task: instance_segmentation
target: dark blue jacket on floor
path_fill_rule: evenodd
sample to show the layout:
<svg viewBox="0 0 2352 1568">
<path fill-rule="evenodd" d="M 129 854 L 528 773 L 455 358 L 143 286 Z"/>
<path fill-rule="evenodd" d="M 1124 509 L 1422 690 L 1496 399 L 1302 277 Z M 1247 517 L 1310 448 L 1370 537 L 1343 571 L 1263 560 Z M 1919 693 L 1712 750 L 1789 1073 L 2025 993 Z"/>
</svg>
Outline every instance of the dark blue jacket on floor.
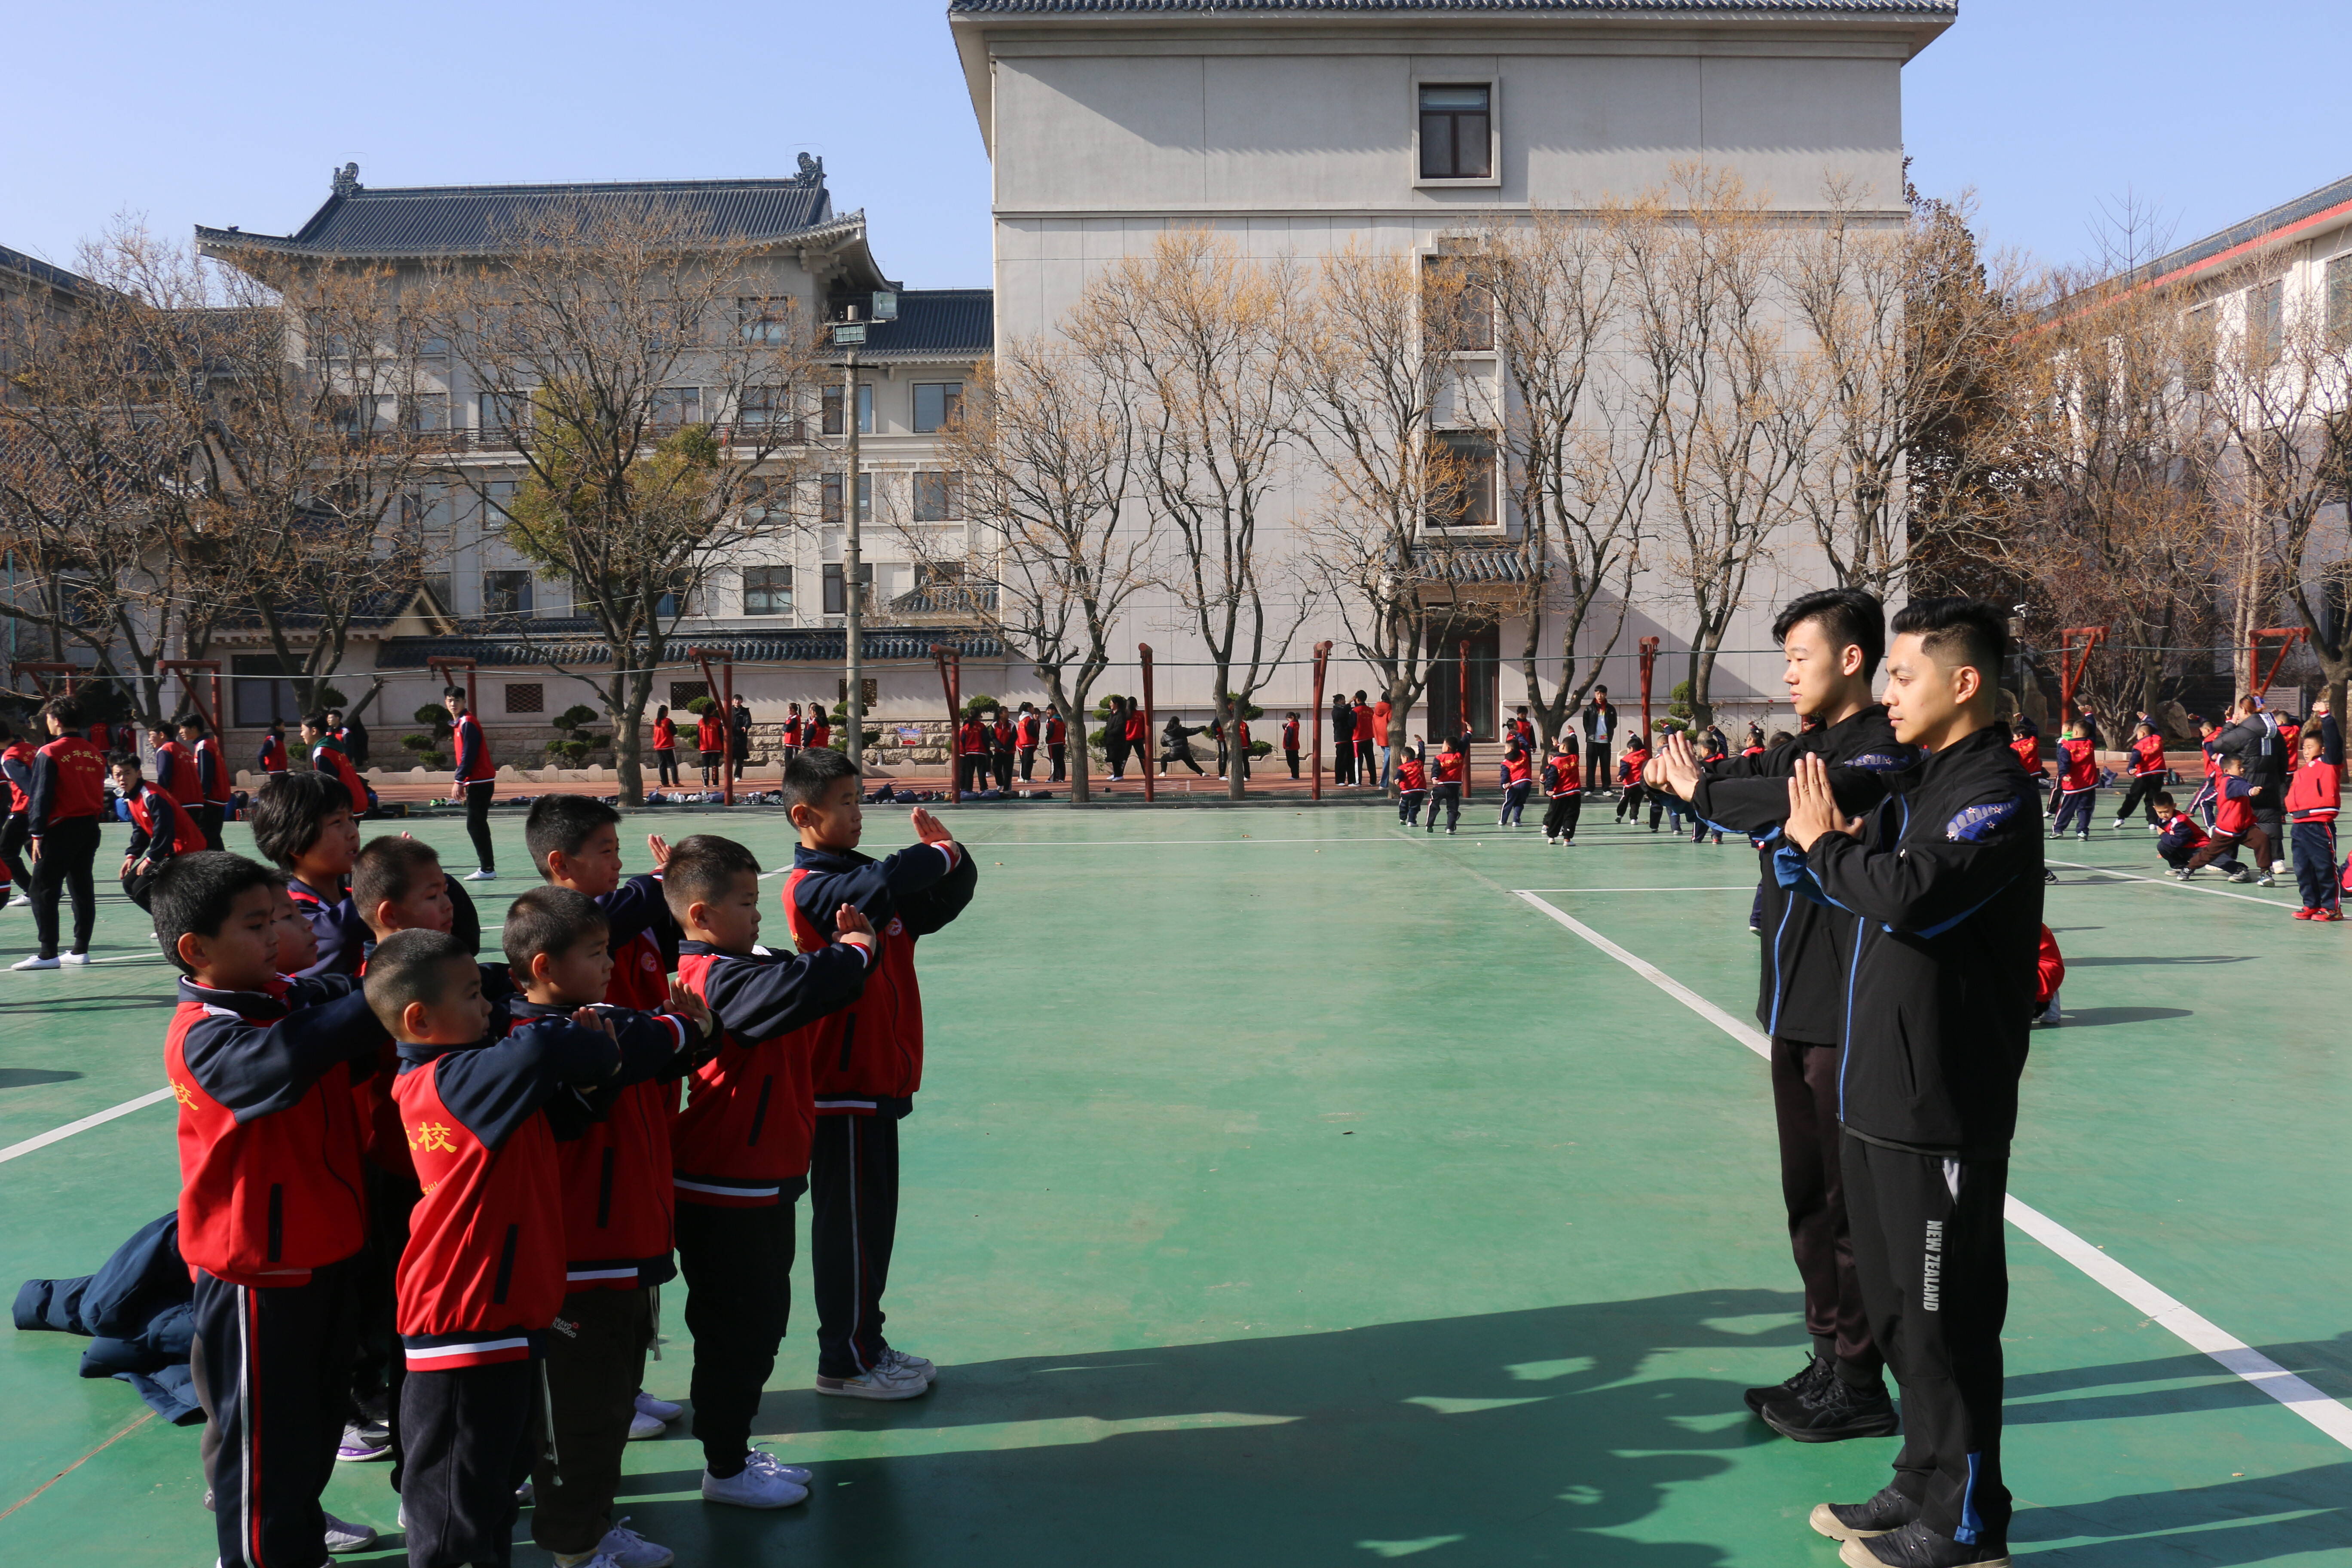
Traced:
<svg viewBox="0 0 2352 1568">
<path fill-rule="evenodd" d="M 177 1244 L 177 1215 L 175 1211 L 151 1222 L 122 1245 L 96 1274 L 77 1279 L 26 1280 L 16 1298 L 13 1321 L 19 1331 L 48 1330 L 92 1337 L 79 1367 L 83 1377 L 114 1377 L 130 1384 L 157 1413 L 176 1425 L 195 1424 L 205 1417 L 194 1393 L 189 1365 L 193 1317 L 191 1280 Z"/>
</svg>

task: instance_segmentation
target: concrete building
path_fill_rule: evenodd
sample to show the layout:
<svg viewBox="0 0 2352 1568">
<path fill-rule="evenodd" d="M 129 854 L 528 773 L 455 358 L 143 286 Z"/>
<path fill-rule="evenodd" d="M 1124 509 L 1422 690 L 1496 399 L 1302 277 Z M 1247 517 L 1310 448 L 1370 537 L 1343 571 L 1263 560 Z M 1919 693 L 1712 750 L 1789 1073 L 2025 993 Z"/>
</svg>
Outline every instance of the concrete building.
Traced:
<svg viewBox="0 0 2352 1568">
<path fill-rule="evenodd" d="M 1828 181 L 1844 181 L 1891 223 L 1903 216 L 1901 68 L 1956 19 L 1949 0 L 1776 0 L 1770 4 L 1601 0 L 952 0 L 949 15 L 980 131 L 992 155 L 997 327 L 1006 336 L 1052 333 L 1093 275 L 1171 226 L 1204 226 L 1229 235 L 1251 256 L 1314 258 L 1352 241 L 1365 249 L 1432 255 L 1466 226 L 1541 206 L 1575 213 L 1662 184 L 1676 163 L 1702 163 L 1735 172 L 1792 222 L 1820 210 Z M 1622 702 L 1631 688 L 1636 638 L 1662 637 L 1661 698 L 1688 642 L 1675 593 L 1653 568 L 1640 576 L 1607 682 Z M 1771 610 L 1789 595 L 1824 582 L 1810 542 L 1788 537 L 1756 573 L 1726 649 L 1769 649 Z M 1735 720 L 1780 700 L 1778 655 L 1727 658 L 1717 678 L 1717 706 Z M 1120 641 L 1148 640 L 1171 664 L 1200 657 L 1179 606 L 1163 601 L 1138 608 Z M 1508 623 L 1477 631 L 1472 721 L 1489 734 L 1496 699 L 1495 649 L 1518 647 L 1520 628 Z M 1349 689 L 1372 683 L 1331 617 L 1299 639 L 1338 638 L 1334 681 Z M 1265 693 L 1265 705 L 1305 706 L 1307 673 L 1301 664 Z M 1518 522 L 1498 494 L 1482 526 L 1500 542 Z M 1287 499 L 1292 520 L 1314 503 L 1314 481 L 1302 478 Z M 1210 697 L 1202 671 L 1174 697 L 1197 707 Z M 1301 550 L 1296 530 L 1281 528 L 1274 550 Z M 1505 702 L 1523 685 L 1514 667 L 1501 687 Z"/>
</svg>

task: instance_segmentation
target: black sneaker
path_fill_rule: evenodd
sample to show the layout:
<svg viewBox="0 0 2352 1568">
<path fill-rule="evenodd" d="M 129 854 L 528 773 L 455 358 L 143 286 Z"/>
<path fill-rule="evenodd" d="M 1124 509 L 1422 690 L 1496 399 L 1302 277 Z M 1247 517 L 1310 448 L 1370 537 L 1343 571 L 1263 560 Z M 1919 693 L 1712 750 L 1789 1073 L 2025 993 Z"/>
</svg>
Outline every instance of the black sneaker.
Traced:
<svg viewBox="0 0 2352 1568">
<path fill-rule="evenodd" d="M 1831 1442 L 1856 1437 L 1889 1436 L 1899 1430 L 1899 1417 L 1882 1380 L 1861 1388 L 1833 1374 L 1813 1391 L 1767 1405 L 1759 1415 L 1773 1430 L 1798 1442 Z"/>
<path fill-rule="evenodd" d="M 1841 1548 L 1840 1560 L 1851 1568 L 2008 1568 L 2011 1559 L 2004 1542 L 1988 1540 L 1965 1544 L 1937 1532 L 1918 1520 L 1893 1531 L 1865 1539 L 1850 1540 Z"/>
<path fill-rule="evenodd" d="M 1809 1521 L 1817 1532 L 1837 1541 L 1855 1541 L 1888 1533 L 1912 1522 L 1919 1516 L 1919 1506 L 1891 1484 L 1862 1504 L 1818 1504 L 1812 1511 Z"/>
<path fill-rule="evenodd" d="M 1803 1394 L 1817 1387 L 1822 1379 L 1834 1374 L 1831 1363 L 1826 1360 L 1817 1356 L 1810 1360 L 1804 1368 L 1780 1384 L 1748 1388 L 1743 1396 L 1751 1412 L 1761 1415 L 1767 1405 Z"/>
</svg>

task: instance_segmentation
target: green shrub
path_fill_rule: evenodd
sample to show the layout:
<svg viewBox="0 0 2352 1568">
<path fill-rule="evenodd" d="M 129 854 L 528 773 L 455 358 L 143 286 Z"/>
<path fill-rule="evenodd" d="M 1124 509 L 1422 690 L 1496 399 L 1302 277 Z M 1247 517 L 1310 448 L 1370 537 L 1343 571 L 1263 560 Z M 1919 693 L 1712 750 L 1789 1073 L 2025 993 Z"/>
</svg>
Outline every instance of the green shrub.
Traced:
<svg viewBox="0 0 2352 1568">
<path fill-rule="evenodd" d="M 684 705 L 685 710 L 698 717 L 709 712 L 719 706 L 715 699 L 708 695 L 695 697 Z"/>
<path fill-rule="evenodd" d="M 580 768 L 593 751 L 609 742 L 609 737 L 589 733 L 589 728 L 600 718 L 596 710 L 583 705 L 575 705 L 551 720 L 562 738 L 547 744 L 546 751 L 550 758 L 569 768 Z"/>
<path fill-rule="evenodd" d="M 413 765 L 424 767 L 429 771 L 444 771 L 451 766 L 447 754 L 438 750 L 438 738 L 424 734 L 412 733 L 401 737 L 400 744 L 412 754 Z"/>
<path fill-rule="evenodd" d="M 965 700 L 961 710 L 961 718 L 967 721 L 976 719 L 1003 706 L 996 697 L 983 694 L 972 696 Z"/>
</svg>

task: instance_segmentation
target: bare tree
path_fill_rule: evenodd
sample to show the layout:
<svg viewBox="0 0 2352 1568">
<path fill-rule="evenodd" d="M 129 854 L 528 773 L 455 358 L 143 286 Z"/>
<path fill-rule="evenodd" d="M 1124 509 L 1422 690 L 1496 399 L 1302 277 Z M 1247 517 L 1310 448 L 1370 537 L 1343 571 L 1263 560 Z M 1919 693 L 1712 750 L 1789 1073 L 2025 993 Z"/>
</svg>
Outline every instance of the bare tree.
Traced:
<svg viewBox="0 0 2352 1568">
<path fill-rule="evenodd" d="M 816 379 L 815 324 L 773 300 L 749 244 L 716 231 L 700 210 L 683 201 L 654 197 L 541 212 L 505 237 L 489 260 L 445 265 L 432 282 L 427 320 L 494 411 L 492 443 L 511 447 L 520 485 L 510 500 L 489 490 L 501 470 L 477 464 L 452 464 L 450 476 L 504 513 L 504 538 L 528 560 L 571 581 L 575 610 L 593 623 L 607 657 L 601 673 L 550 666 L 592 687 L 612 722 L 623 797 L 641 799 L 641 720 L 677 624 L 714 556 L 759 535 L 799 524 L 807 510 L 791 500 L 813 465 L 790 411 L 808 401 Z M 684 381 L 698 387 L 718 423 L 672 402 L 666 390 Z"/>
<path fill-rule="evenodd" d="M 1134 457 L 1127 402 L 1097 363 L 1056 345 L 1032 339 L 1008 342 L 967 383 L 958 413 L 944 433 L 942 452 L 963 488 L 962 514 L 975 531 L 957 581 L 946 580 L 937 535 L 912 524 L 905 531 L 919 563 L 936 577 L 934 591 L 990 628 L 1035 670 L 1072 735 L 1070 784 L 1073 801 L 1089 799 L 1089 758 L 1084 737 L 1091 687 L 1112 662 L 1111 634 L 1127 603 L 1153 583 L 1154 532 L 1148 511 L 1139 522 L 1122 517 Z M 993 581 L 973 580 L 984 559 Z"/>
<path fill-rule="evenodd" d="M 1283 659 L 1314 602 L 1314 584 L 1275 581 L 1260 536 L 1301 417 L 1296 362 L 1302 300 L 1296 267 L 1245 259 L 1228 237 L 1201 228 L 1158 234 L 1150 255 L 1120 258 L 1091 283 L 1068 324 L 1071 338 L 1127 401 L 1134 428 L 1136 488 L 1142 504 L 1172 541 L 1176 559 L 1163 576 L 1202 637 L 1214 668 L 1218 720 L 1236 739 L 1254 694 Z M 1229 795 L 1242 797 L 1244 769 L 1229 771 Z"/>
</svg>

